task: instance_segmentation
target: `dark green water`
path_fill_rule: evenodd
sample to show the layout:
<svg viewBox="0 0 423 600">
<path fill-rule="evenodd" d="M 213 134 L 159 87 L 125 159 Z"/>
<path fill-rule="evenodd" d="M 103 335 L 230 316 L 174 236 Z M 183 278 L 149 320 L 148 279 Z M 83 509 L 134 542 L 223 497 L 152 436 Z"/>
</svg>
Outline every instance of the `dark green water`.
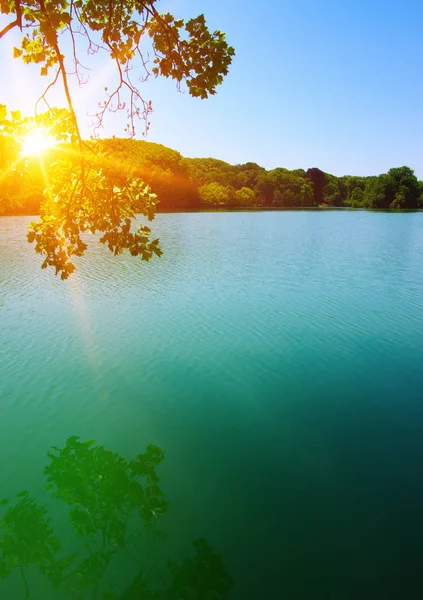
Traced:
<svg viewBox="0 0 423 600">
<path fill-rule="evenodd" d="M 66 283 L 39 269 L 40 259 L 24 240 L 27 218 L 0 218 L 0 497 L 9 500 L 0 510 L 0 600 L 36 600 L 95 599 L 101 600 L 330 599 L 419 599 L 423 597 L 423 219 L 422 213 L 313 212 L 212 213 L 158 215 L 154 229 L 161 237 L 165 256 L 147 265 L 129 257 L 112 258 L 103 248 L 94 248 L 79 266 L 78 275 Z"/>
</svg>

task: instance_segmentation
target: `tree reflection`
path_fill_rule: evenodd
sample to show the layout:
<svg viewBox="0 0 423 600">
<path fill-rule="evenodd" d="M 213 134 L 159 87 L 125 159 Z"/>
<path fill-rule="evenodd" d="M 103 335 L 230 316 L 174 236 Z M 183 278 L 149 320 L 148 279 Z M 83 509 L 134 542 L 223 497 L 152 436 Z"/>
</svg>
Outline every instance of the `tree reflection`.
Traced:
<svg viewBox="0 0 423 600">
<path fill-rule="evenodd" d="M 54 536 L 46 508 L 39 504 L 26 491 L 17 495 L 18 500 L 13 506 L 9 506 L 6 513 L 0 522 L 0 530 L 1 534 L 0 545 L 1 556 L 0 561 L 0 578 L 3 579 L 12 574 L 15 570 L 19 570 L 25 587 L 25 597 L 29 599 L 29 589 L 25 571 L 27 567 L 34 566 L 44 573 L 48 571 L 60 546 L 59 542 Z M 3 507 L 9 504 L 4 498 L 0 503 Z"/>
<path fill-rule="evenodd" d="M 158 466 L 164 458 L 163 450 L 153 444 L 131 461 L 91 441 L 83 442 L 75 436 L 68 439 L 63 449 L 53 447 L 48 454 L 49 462 L 44 471 L 52 498 L 68 506 L 68 523 L 59 523 L 58 530 L 70 525 L 72 535 L 66 534 L 66 544 L 76 548 L 72 553 L 63 553 L 57 536 L 54 532 L 52 515 L 26 491 L 18 495 L 13 505 L 6 500 L 0 501 L 0 581 L 18 572 L 22 580 L 22 595 L 13 597 L 29 599 L 31 579 L 41 576 L 56 589 L 55 598 L 71 598 L 75 600 L 90 598 L 104 600 L 225 600 L 234 584 L 220 557 L 204 538 L 193 541 L 194 555 L 184 557 L 178 562 L 168 558 L 165 570 L 158 573 L 155 558 L 148 560 L 149 540 L 163 540 L 165 536 L 158 523 L 170 506 L 159 486 Z"/>
</svg>

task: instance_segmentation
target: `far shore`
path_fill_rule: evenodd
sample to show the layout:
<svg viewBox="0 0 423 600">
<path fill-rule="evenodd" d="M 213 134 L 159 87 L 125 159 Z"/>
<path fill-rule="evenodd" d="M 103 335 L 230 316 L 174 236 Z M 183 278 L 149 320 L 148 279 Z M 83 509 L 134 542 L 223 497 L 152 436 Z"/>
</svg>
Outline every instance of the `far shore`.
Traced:
<svg viewBox="0 0 423 600">
<path fill-rule="evenodd" d="M 217 212 L 227 213 L 232 212 L 322 212 L 327 211 L 360 212 L 395 213 L 414 213 L 423 212 L 423 208 L 405 209 L 388 209 L 364 208 L 342 207 L 325 206 L 307 207 L 274 207 L 270 206 L 252 207 L 224 207 L 216 205 L 215 206 L 203 207 L 199 208 L 171 209 L 167 208 L 163 210 L 158 209 L 155 214 L 167 214 Z M 36 219 L 40 217 L 40 214 L 28 214 L 24 212 L 10 212 L 6 214 L 0 214 L 0 217 L 27 217 Z"/>
</svg>

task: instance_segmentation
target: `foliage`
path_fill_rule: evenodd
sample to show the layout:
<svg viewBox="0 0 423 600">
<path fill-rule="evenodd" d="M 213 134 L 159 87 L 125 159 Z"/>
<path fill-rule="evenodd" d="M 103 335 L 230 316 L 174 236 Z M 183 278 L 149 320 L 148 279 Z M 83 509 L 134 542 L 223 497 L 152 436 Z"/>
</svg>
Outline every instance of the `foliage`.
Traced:
<svg viewBox="0 0 423 600">
<path fill-rule="evenodd" d="M 307 170 L 306 177 L 312 182 L 313 186 L 314 204 L 317 206 L 322 205 L 324 200 L 324 192 L 323 192 L 326 180 L 326 174 L 318 168 L 312 168 Z"/>
<path fill-rule="evenodd" d="M 176 151 L 155 143 L 130 139 L 123 139 L 113 138 L 96 142 L 102 151 L 113 157 L 113 160 L 119 164 L 119 168 L 127 170 L 147 183 L 157 198 L 161 210 L 170 210 L 190 208 L 197 208 L 199 203 L 198 190 L 193 183 L 189 175 L 187 167 L 180 153 Z"/>
<path fill-rule="evenodd" d="M 277 188 L 276 181 L 272 174 L 265 171 L 261 171 L 257 177 L 256 183 L 254 187 L 254 191 L 257 198 L 261 205 L 266 206 L 270 206 L 273 204 L 274 194 Z"/>
<path fill-rule="evenodd" d="M 55 110 L 53 114 L 43 113 L 34 119 L 24 118 L 16 111 L 9 118 L 5 107 L 0 105 L 0 149 L 4 149 L 0 157 L 2 171 L 1 178 L 0 207 L 1 213 L 19 211 L 26 197 L 25 212 L 41 212 L 39 223 L 31 222 L 27 240 L 35 243 L 36 251 L 44 255 L 43 269 L 51 264 L 64 280 L 74 271 L 73 257 L 83 256 L 88 244 L 82 238 L 83 233 L 100 234 L 98 240 L 107 246 L 115 255 L 127 250 L 134 256 L 141 255 L 143 260 L 148 260 L 154 255 L 161 256 L 158 239 L 150 240 L 150 229 L 144 224 L 139 225 L 135 231 L 130 225 L 139 213 L 152 220 L 158 199 L 146 182 L 148 178 L 160 193 L 167 185 L 174 189 L 174 179 L 168 165 L 173 167 L 180 162 L 180 157 L 172 151 L 156 152 L 156 159 L 161 160 L 166 154 L 166 161 L 161 163 L 165 168 L 151 169 L 151 159 L 146 161 L 143 168 L 124 154 L 120 162 L 116 162 L 117 144 L 97 141 L 84 144 L 82 152 L 74 152 L 69 133 L 70 113 L 65 110 Z M 53 134 L 58 141 L 67 142 L 43 156 L 42 161 L 20 157 L 19 140 L 36 128 L 42 127 Z M 187 177 L 178 179 L 180 191 L 185 192 L 190 186 Z M 131 144 L 134 140 L 120 140 Z M 44 181 L 48 171 L 48 183 Z M 79 167 L 84 160 L 83 170 Z M 168 156 L 173 153 L 171 161 Z M 151 147 L 145 142 L 145 147 Z"/>
<path fill-rule="evenodd" d="M 140 211 L 149 219 L 157 208 L 161 211 L 195 209 L 205 206 L 249 207 L 262 206 L 293 208 L 324 206 L 363 208 L 417 208 L 423 205 L 423 182 L 419 182 L 411 169 L 402 166 L 377 177 L 344 176 L 336 177 L 316 169 L 290 171 L 281 167 L 268 171 L 256 164 L 232 165 L 217 159 L 184 158 L 176 151 L 159 144 L 138 140 L 113 138 L 89 142 L 89 150 L 96 158 L 98 170 L 92 170 L 95 176 L 101 168 L 104 184 L 113 185 L 117 182 L 122 190 L 130 182 L 139 181 L 143 193 L 137 202 L 125 202 L 121 195 L 119 205 L 122 218 L 121 228 L 125 226 L 124 213 L 128 209 L 127 217 L 133 220 L 132 214 Z M 35 214 L 45 205 L 52 212 L 47 200 L 42 194 L 44 183 L 39 160 L 29 157 L 19 159 L 17 137 L 0 135 L 0 159 L 3 173 L 0 191 L 0 213 L 13 214 Z M 73 165 L 78 158 L 71 158 L 64 145 L 49 150 L 42 160 L 51 175 L 50 200 L 59 192 L 68 190 L 72 180 L 63 161 Z M 10 170 L 11 150 L 1 154 L 2 145 L 15 148 L 16 164 Z M 145 238 L 144 256 L 149 259 L 148 230 L 138 232 Z M 97 201 L 103 203 L 105 216 L 109 207 L 102 192 Z M 117 238 L 124 239 L 120 232 L 117 225 Z M 54 177 L 57 177 L 56 193 L 54 189 Z M 109 222 L 104 224 L 112 230 L 109 214 Z M 158 243 L 151 248 L 159 252 Z M 118 253 L 127 246 L 117 247 Z M 78 219 L 79 215 L 75 213 L 73 219 Z M 111 244 L 111 251 L 117 248 Z M 142 249 L 142 239 L 138 249 Z M 94 220 L 89 222 L 94 227 Z"/>
<path fill-rule="evenodd" d="M 23 0 L 0 0 L 0 13 L 11 19 L 0 32 L 0 39 L 13 29 L 19 28 L 21 32 L 20 45 L 14 49 L 14 57 L 40 66 L 40 75 L 51 78 L 37 104 L 44 103 L 48 110 L 34 119 L 31 126 L 36 126 L 40 118 L 48 132 L 59 140 L 66 138 L 71 147 L 60 160 L 42 167 L 47 180 L 41 187 L 41 220 L 31 224 L 28 239 L 45 258 L 42 267 L 53 266 L 64 280 L 75 268 L 72 257 L 83 255 L 87 247 L 80 234 L 100 232 L 102 241 L 115 255 L 125 250 L 146 260 L 161 253 L 157 240 L 149 241 L 149 228 L 143 225 L 133 232 L 130 227 L 138 212 L 152 219 L 157 201 L 143 180 L 125 168 L 125 177 L 119 177 L 112 165 L 113 160 L 82 140 L 73 104 L 69 79 L 72 73 L 81 86 L 86 80 L 87 67 L 82 65 L 94 54 L 105 53 L 116 65 L 117 82 L 113 89 L 105 88 L 105 98 L 99 102 L 96 126 L 102 126 L 106 111 L 126 110 L 128 122 L 126 130 L 132 137 L 135 132 L 135 119 L 144 119 L 147 132 L 152 105 L 143 96 L 135 83 L 133 73 L 137 73 L 140 81 L 160 76 L 175 80 L 178 87 L 184 82 L 190 95 L 204 99 L 214 94 L 228 72 L 234 53 L 221 31 L 209 31 L 203 14 L 189 20 L 177 19 L 169 13 L 162 14 L 155 9 L 157 1 L 139 2 L 132 0 L 64 0 L 60 2 Z M 3 179 L 7 172 L 8 182 L 0 197 L 1 205 L 17 210 L 24 192 L 31 184 L 19 185 L 28 175 L 22 162 L 18 160 L 19 149 L 11 140 L 26 121 L 14 112 L 8 120 L 4 106 L 0 111 L 0 165 Z M 48 101 L 48 92 L 60 79 L 63 83 L 68 112 L 64 113 L 51 108 Z M 167 169 L 159 168 L 157 188 L 166 180 Z"/>
<path fill-rule="evenodd" d="M 87 232 L 92 234 L 101 233 L 99 241 L 107 246 L 114 255 L 120 254 L 127 249 L 133 257 L 141 254 L 142 260 L 149 260 L 154 254 L 161 256 L 158 239 L 150 241 L 150 229 L 146 225 L 140 224 L 135 231 L 131 230 L 131 222 L 139 212 L 150 220 L 154 217 L 156 198 L 144 181 L 135 177 L 130 177 L 123 171 L 118 170 L 110 157 L 103 155 L 97 156 L 85 165 L 83 175 L 77 171 L 79 157 L 69 154 L 56 162 L 50 170 L 50 178 L 41 207 L 41 220 L 30 224 L 28 235 L 28 242 L 35 242 L 35 250 L 45 256 L 42 268 L 52 265 L 64 280 L 74 269 L 74 265 L 71 261 L 72 256 L 82 256 L 87 248 L 87 243 L 83 241 L 81 234 Z"/>
<path fill-rule="evenodd" d="M 275 187 L 273 195 L 273 205 L 282 207 L 313 206 L 313 189 L 312 185 L 308 179 L 304 177 L 302 173 L 291 171 L 285 169 L 277 168 L 270 172 L 275 182 Z"/>
<path fill-rule="evenodd" d="M 137 69 L 143 79 L 159 75 L 173 79 L 179 84 L 185 82 L 191 96 L 203 98 L 213 95 L 227 73 L 235 50 L 228 45 L 221 31 L 210 32 L 202 14 L 187 21 L 177 19 L 169 13 L 160 14 L 155 7 L 157 1 L 139 2 L 132 0 L 102 0 L 95 2 L 88 0 L 64 0 L 60 2 L 20 0 L 3 0 L 0 5 L 0 13 L 16 18 L 0 32 L 0 38 L 14 27 L 19 27 L 22 33 L 20 47 L 14 49 L 14 57 L 20 57 L 26 63 L 36 63 L 40 65 L 40 75 L 45 76 L 54 71 L 53 82 L 62 77 L 68 99 L 69 107 L 75 121 L 68 85 L 68 73 L 65 62 L 71 63 L 79 82 L 83 84 L 80 37 L 84 40 L 89 54 L 106 53 L 115 62 L 118 79 L 118 85 L 114 91 L 105 90 L 106 98 L 100 105 L 98 117 L 100 123 L 107 108 L 125 109 L 122 93 L 127 92 L 129 99 L 127 109 L 132 133 L 134 126 L 134 117 L 147 117 L 151 109 L 151 104 L 145 101 L 131 78 L 131 71 Z M 62 46 L 70 43 L 73 50 L 71 56 L 63 55 Z M 148 59 L 150 50 L 154 59 Z M 145 46 L 147 39 L 151 46 Z"/>
<path fill-rule="evenodd" d="M 8 214 L 35 214 L 41 211 L 41 221 L 33 225 L 28 237 L 45 256 L 44 265 L 54 264 L 65 278 L 72 269 L 71 258 L 85 252 L 87 238 L 83 233 L 99 232 L 98 239 L 116 254 L 126 250 L 147 260 L 154 254 L 160 255 L 159 240 L 149 240 L 150 229 L 141 223 L 136 231 L 130 226 L 136 214 L 152 219 L 155 211 L 197 209 L 204 205 L 215 206 L 314 207 L 319 199 L 321 206 L 349 206 L 355 208 L 417 208 L 423 205 L 423 185 L 408 167 L 395 168 L 377 177 L 334 176 L 315 169 L 290 171 L 281 167 L 268 171 L 253 163 L 234 165 L 215 159 L 185 159 L 177 151 L 150 142 L 116 138 L 92 141 L 84 145 L 88 157 L 83 178 L 77 178 L 79 155 L 72 152 L 67 131 L 70 117 L 68 111 L 57 111 L 54 120 L 55 134 L 63 143 L 44 154 L 41 161 L 37 158 L 19 156 L 19 140 L 35 125 L 32 119 L 23 119 L 17 112 L 11 120 L 2 106 L 0 125 L 0 159 L 1 163 L 0 212 Z M 36 126 L 49 127 L 49 114 L 37 116 Z M 49 172 L 49 185 L 45 186 L 44 173 Z M 62 202 L 67 193 L 69 201 Z"/>
<path fill-rule="evenodd" d="M 326 204 L 329 206 L 342 206 L 342 198 L 340 185 L 337 178 L 331 175 L 326 175 L 326 182 L 323 190 L 324 202 Z"/>
<path fill-rule="evenodd" d="M 397 168 L 393 168 L 389 170 L 388 174 L 390 189 L 392 196 L 390 208 L 414 208 L 419 202 L 421 191 L 418 180 L 414 174 L 413 170 L 408 167 L 405 166 Z"/>
<path fill-rule="evenodd" d="M 197 187 L 200 187 L 208 183 L 218 183 L 223 186 L 231 185 L 232 186 L 237 187 L 237 176 L 233 166 L 224 161 L 212 158 L 184 158 L 183 162 L 187 170 L 189 175 Z"/>
<path fill-rule="evenodd" d="M 222 185 L 216 182 L 212 182 L 204 185 L 199 188 L 199 194 L 201 202 L 206 204 L 217 205 L 224 205 L 228 203 L 230 196 L 228 189 Z"/>
<path fill-rule="evenodd" d="M 358 208 L 363 206 L 364 191 L 359 187 L 354 187 L 349 197 L 348 201 L 348 205 L 352 207 L 353 208 Z"/>
<path fill-rule="evenodd" d="M 237 205 L 244 207 L 253 206 L 255 203 L 256 196 L 254 191 L 250 188 L 244 186 L 235 192 L 235 196 Z"/>
<path fill-rule="evenodd" d="M 72 126 L 69 112 L 63 109 L 40 114 L 33 118 L 23 118 L 19 111 L 12 111 L 9 116 L 5 105 L 0 105 L 0 214 L 8 214 L 22 210 L 29 214 L 38 214 L 45 187 L 45 174 L 42 164 L 34 157 L 24 157 L 20 155 L 22 147 L 21 141 L 36 129 L 48 131 L 57 140 L 61 142 L 68 142 L 72 139 L 69 130 Z M 50 159 L 46 156 L 47 164 Z"/>
</svg>

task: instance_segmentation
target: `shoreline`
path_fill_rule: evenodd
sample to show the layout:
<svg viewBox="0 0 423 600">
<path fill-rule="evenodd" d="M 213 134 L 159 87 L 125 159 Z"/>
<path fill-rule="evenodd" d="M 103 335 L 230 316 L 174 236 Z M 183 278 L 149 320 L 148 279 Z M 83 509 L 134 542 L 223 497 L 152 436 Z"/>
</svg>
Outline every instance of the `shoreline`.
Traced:
<svg viewBox="0 0 423 600">
<path fill-rule="evenodd" d="M 416 213 L 423 212 L 423 208 L 406 209 L 368 208 L 338 207 L 329 206 L 327 207 L 273 207 L 269 206 L 255 207 L 223 207 L 215 206 L 210 208 L 176 209 L 172 209 L 156 210 L 155 215 L 161 214 L 200 213 L 211 213 L 219 212 L 223 213 L 234 212 L 323 212 L 334 211 L 390 213 L 398 214 L 399 213 Z M 41 216 L 39 214 L 20 212 L 4 213 L 0 213 L 0 218 L 9 217 L 30 217 L 35 219 Z M 139 215 L 143 213 L 135 213 Z"/>
</svg>

